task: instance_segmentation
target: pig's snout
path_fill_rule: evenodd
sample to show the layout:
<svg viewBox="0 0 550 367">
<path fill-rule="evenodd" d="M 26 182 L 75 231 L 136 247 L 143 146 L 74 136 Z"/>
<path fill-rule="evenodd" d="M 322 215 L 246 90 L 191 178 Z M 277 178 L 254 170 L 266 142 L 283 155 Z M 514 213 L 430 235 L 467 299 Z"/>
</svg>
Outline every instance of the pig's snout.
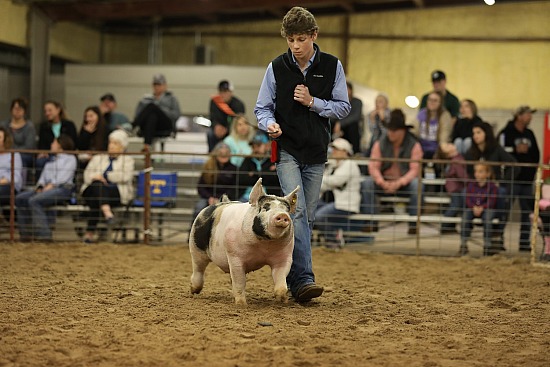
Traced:
<svg viewBox="0 0 550 367">
<path fill-rule="evenodd" d="M 286 228 L 290 223 L 291 219 L 289 215 L 285 213 L 280 213 L 274 217 L 274 223 L 276 226 Z"/>
</svg>

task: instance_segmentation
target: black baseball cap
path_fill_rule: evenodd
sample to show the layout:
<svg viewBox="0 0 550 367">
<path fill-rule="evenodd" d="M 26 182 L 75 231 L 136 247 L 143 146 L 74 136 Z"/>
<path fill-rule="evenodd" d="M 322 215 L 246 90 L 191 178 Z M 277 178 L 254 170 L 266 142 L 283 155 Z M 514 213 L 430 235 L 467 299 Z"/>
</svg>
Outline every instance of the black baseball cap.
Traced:
<svg viewBox="0 0 550 367">
<path fill-rule="evenodd" d="M 435 81 L 446 80 L 446 76 L 444 72 L 440 70 L 436 70 L 432 72 L 431 77 L 433 83 Z"/>
<path fill-rule="evenodd" d="M 107 93 L 100 97 L 100 101 L 108 100 L 114 102 L 116 102 L 115 96 L 111 93 Z"/>
<path fill-rule="evenodd" d="M 223 80 L 219 82 L 218 89 L 220 92 L 227 91 L 233 91 L 234 89 L 234 88 L 230 81 L 226 80 Z"/>
</svg>

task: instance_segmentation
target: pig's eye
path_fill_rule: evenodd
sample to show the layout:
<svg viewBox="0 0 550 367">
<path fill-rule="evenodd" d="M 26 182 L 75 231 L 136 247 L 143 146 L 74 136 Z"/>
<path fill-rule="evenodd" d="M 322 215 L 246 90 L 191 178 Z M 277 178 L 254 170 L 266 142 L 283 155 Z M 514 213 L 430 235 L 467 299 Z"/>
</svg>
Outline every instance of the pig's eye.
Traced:
<svg viewBox="0 0 550 367">
<path fill-rule="evenodd" d="M 271 206 L 271 204 L 269 203 L 265 203 L 262 208 L 263 210 L 268 211 L 270 210 Z"/>
</svg>

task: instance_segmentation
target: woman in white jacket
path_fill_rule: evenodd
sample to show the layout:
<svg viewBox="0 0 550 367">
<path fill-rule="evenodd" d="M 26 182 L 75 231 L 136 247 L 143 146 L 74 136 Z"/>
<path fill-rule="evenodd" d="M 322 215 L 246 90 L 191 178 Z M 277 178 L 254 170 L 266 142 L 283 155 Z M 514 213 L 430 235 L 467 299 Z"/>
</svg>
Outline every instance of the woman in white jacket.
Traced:
<svg viewBox="0 0 550 367">
<path fill-rule="evenodd" d="M 128 136 L 124 131 L 119 129 L 112 132 L 109 136 L 108 150 L 106 154 L 97 154 L 92 157 L 84 172 L 84 183 L 81 190 L 83 197 L 90 208 L 84 242 L 91 243 L 94 241 L 94 234 L 100 218 L 104 218 L 109 225 L 114 221 L 113 207 L 124 205 L 128 204 L 134 197 L 133 175 L 134 177 L 134 161 L 133 157 L 121 154 L 125 151 L 128 145 Z"/>
<path fill-rule="evenodd" d="M 319 203 L 315 216 L 315 225 L 324 236 L 328 246 L 343 245 L 343 238 L 337 235 L 339 229 L 348 230 L 352 227 L 348 215 L 360 212 L 361 195 L 360 190 L 362 178 L 358 164 L 353 160 L 349 159 L 353 154 L 353 149 L 351 144 L 345 139 L 339 138 L 333 141 L 330 146 L 332 147 L 331 159 L 325 170 L 322 182 L 321 193 L 332 191 L 334 196 L 334 202 L 326 203 Z"/>
</svg>

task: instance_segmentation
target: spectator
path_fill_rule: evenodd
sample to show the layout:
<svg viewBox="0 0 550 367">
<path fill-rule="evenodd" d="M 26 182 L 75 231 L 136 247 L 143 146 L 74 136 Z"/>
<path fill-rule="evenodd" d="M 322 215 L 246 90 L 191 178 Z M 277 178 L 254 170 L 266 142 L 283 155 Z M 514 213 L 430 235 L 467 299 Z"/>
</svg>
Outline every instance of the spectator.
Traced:
<svg viewBox="0 0 550 367">
<path fill-rule="evenodd" d="M 442 143 L 440 147 L 440 151 L 438 159 L 446 159 L 451 160 L 444 171 L 446 193 L 450 194 L 450 203 L 443 215 L 448 218 L 454 217 L 464 208 L 465 183 L 469 178 L 463 156 L 458 151 L 455 145 L 451 143 Z M 454 223 L 447 223 L 443 222 L 440 231 L 443 234 L 456 233 L 456 227 Z"/>
<path fill-rule="evenodd" d="M 85 243 L 94 243 L 94 235 L 100 218 L 104 218 L 107 224 L 112 224 L 114 220 L 114 215 L 111 208 L 127 204 L 133 199 L 134 195 L 133 177 L 134 173 L 134 160 L 132 156 L 122 154 L 126 151 L 128 144 L 128 136 L 125 131 L 118 129 L 109 134 L 109 139 L 108 150 L 106 154 L 97 154 L 93 156 L 84 172 L 84 183 L 81 189 L 82 195 L 91 210 L 87 213 L 88 219 L 86 231 L 84 238 Z"/>
<path fill-rule="evenodd" d="M 382 93 L 377 95 L 375 99 L 375 109 L 369 113 L 367 121 L 371 137 L 368 147 L 366 156 L 369 157 L 371 153 L 372 148 L 375 142 L 382 138 L 382 137 L 387 131 L 386 127 L 389 120 L 390 115 L 389 102 L 388 96 Z"/>
<path fill-rule="evenodd" d="M 98 106 L 89 106 L 84 112 L 84 118 L 78 138 L 77 143 L 77 149 L 83 151 L 106 151 L 108 143 L 107 135 L 108 135 L 106 123 Z M 82 153 L 78 155 L 80 169 L 85 169 L 92 156 L 90 153 Z"/>
<path fill-rule="evenodd" d="M 374 144 L 371 154 L 371 160 L 368 167 L 370 176 L 366 177 L 361 186 L 362 200 L 361 213 L 366 214 L 376 214 L 378 207 L 375 203 L 375 196 L 380 195 L 397 195 L 409 197 L 408 212 L 411 216 L 417 216 L 418 185 L 422 185 L 418 179 L 420 163 L 414 161 L 422 159 L 422 147 L 413 134 L 408 131 L 409 127 L 405 123 L 405 117 L 401 109 L 394 109 L 391 113 L 389 122 L 387 126 L 387 134 Z M 368 221 L 363 232 L 374 232 L 378 230 L 378 224 L 374 221 Z M 416 222 L 409 222 L 408 234 L 417 234 Z M 410 159 L 410 162 L 398 162 L 392 159 Z M 381 161 L 380 158 L 389 160 Z"/>
<path fill-rule="evenodd" d="M 200 177 L 198 183 L 198 191 L 200 198 L 196 204 L 193 219 L 196 217 L 201 210 L 208 206 L 219 202 L 220 197 L 225 193 L 230 200 L 237 200 L 237 168 L 230 161 L 231 151 L 227 144 L 221 142 L 216 145 L 211 153 L 210 157 L 205 163 Z"/>
<path fill-rule="evenodd" d="M 103 95 L 100 99 L 100 103 L 99 107 L 104 118 L 107 126 L 108 132 L 112 132 L 116 129 L 124 129 L 129 131 L 133 128 L 127 116 L 123 114 L 116 111 L 117 106 L 117 102 L 115 97 L 112 93 L 108 93 Z"/>
<path fill-rule="evenodd" d="M 238 183 L 240 188 L 239 200 L 243 202 L 248 202 L 250 193 L 253 186 L 259 178 L 262 178 L 262 185 L 267 193 L 274 195 L 281 196 L 281 190 L 278 178 L 276 172 L 276 168 L 275 163 L 271 162 L 270 157 L 267 155 L 270 148 L 270 143 L 266 133 L 262 131 L 257 131 L 251 142 L 252 150 L 251 155 L 245 158 L 239 169 L 239 179 Z"/>
<path fill-rule="evenodd" d="M 244 115 L 236 115 L 231 126 L 231 134 L 222 141 L 229 146 L 231 151 L 231 163 L 238 168 L 242 163 L 245 157 L 235 156 L 238 155 L 247 155 L 251 154 L 252 150 L 250 146 L 251 126 L 250 124 Z"/>
<path fill-rule="evenodd" d="M 277 140 L 277 172 L 284 194 L 290 194 L 297 186 L 301 187 L 296 212 L 293 216 L 295 242 L 292 267 L 286 280 L 292 295 L 297 302 L 306 302 L 321 295 L 324 289 L 315 283 L 315 278 L 312 267 L 311 248 L 311 233 L 320 190 L 329 141 L 330 120 L 340 120 L 349 114 L 351 107 L 349 103 L 345 82 L 345 75 L 341 62 L 334 56 L 321 52 L 319 46 L 315 44 L 318 34 L 318 27 L 314 16 L 303 7 L 294 7 L 287 12 L 282 22 L 281 35 L 287 40 L 288 51 L 274 59 L 268 66 L 259 93 L 255 109 L 259 127 Z"/>
<path fill-rule="evenodd" d="M 337 235 L 338 230 L 349 230 L 352 226 L 349 217 L 351 214 L 360 213 L 361 195 L 360 190 L 362 178 L 359 166 L 354 160 L 350 159 L 354 152 L 351 144 L 346 140 L 342 138 L 337 138 L 331 144 L 332 149 L 331 156 L 332 159 L 326 167 L 323 177 L 321 188 L 321 193 L 328 191 L 332 191 L 334 198 L 334 202 L 320 202 L 315 214 L 316 222 L 316 226 L 324 236 L 328 247 L 341 247 L 344 243 L 344 239 L 342 235 Z"/>
<path fill-rule="evenodd" d="M 139 135 L 144 138 L 144 150 L 150 150 L 153 139 L 157 137 L 165 137 L 170 136 L 175 133 L 175 122 L 181 116 L 180 107 L 178 101 L 171 91 L 168 91 L 166 77 L 162 74 L 155 74 L 152 82 L 153 94 L 146 94 L 140 101 L 136 109 L 135 117 L 133 123 L 134 128 L 139 128 Z"/>
<path fill-rule="evenodd" d="M 451 129 L 451 117 L 449 113 L 444 107 L 441 93 L 437 92 L 431 92 L 427 99 L 427 107 L 420 110 L 417 116 L 417 122 L 415 126 L 415 133 L 418 137 L 423 151 L 423 159 L 431 159 L 434 155 L 441 143 L 449 141 Z"/>
<path fill-rule="evenodd" d="M 532 114 L 537 111 L 527 106 L 521 106 L 515 111 L 513 120 L 509 121 L 506 126 L 499 134 L 499 141 L 503 142 L 504 148 L 507 151 L 520 163 L 525 163 L 538 164 L 540 159 L 540 152 L 538 147 L 536 138 L 532 130 L 528 128 L 532 118 Z M 529 215 L 532 211 L 534 206 L 534 185 L 537 167 L 521 167 L 521 181 L 515 181 L 511 189 L 511 204 L 514 198 L 518 199 L 521 210 L 521 221 L 519 251 L 530 251 L 530 233 L 531 227 L 529 219 Z"/>
<path fill-rule="evenodd" d="M 352 144 L 353 150 L 355 152 L 360 152 L 361 132 L 363 118 L 362 107 L 363 109 L 363 104 L 361 100 L 353 96 L 353 86 L 351 82 L 347 81 L 346 83 L 347 87 L 348 98 L 351 105 L 351 111 L 348 116 L 340 120 L 338 120 L 334 123 L 333 132 L 333 136 L 340 137 L 345 139 Z"/>
<path fill-rule="evenodd" d="M 539 202 L 539 227 L 543 238 L 544 244 L 541 260 L 546 262 L 550 262 L 550 178 L 547 178 L 543 184 L 541 188 L 541 198 Z"/>
<path fill-rule="evenodd" d="M 435 70 L 437 71 L 432 72 L 431 76 L 433 88 L 433 91 L 440 93 L 443 97 L 444 101 L 443 105 L 445 109 L 449 112 L 452 118 L 452 122 L 454 123 L 458 117 L 459 113 L 460 105 L 459 99 L 446 88 L 446 76 L 444 72 L 440 70 Z M 424 95 L 421 100 L 420 109 L 426 108 L 428 104 L 428 99 L 431 92 Z"/>
<path fill-rule="evenodd" d="M 27 101 L 22 98 L 16 98 L 11 103 L 10 114 L 11 112 L 11 118 L 0 123 L 0 126 L 5 127 L 6 131 L 10 131 L 13 139 L 13 144 L 11 149 L 24 150 L 29 150 L 36 149 L 36 130 L 34 124 L 31 120 L 25 118 L 28 107 Z M 34 158 L 32 153 L 21 153 L 21 156 L 23 167 L 29 168 L 33 166 Z"/>
<path fill-rule="evenodd" d="M 211 124 L 211 130 L 207 132 L 207 137 L 209 148 L 209 152 L 213 150 L 214 146 L 230 134 L 230 128 L 233 118 L 238 114 L 245 114 L 245 105 L 240 99 L 233 95 L 234 87 L 228 80 L 223 80 L 219 82 L 218 89 L 219 93 L 211 98 L 209 107 Z"/>
<path fill-rule="evenodd" d="M 23 185 L 23 177 L 22 172 L 23 170 L 21 154 L 17 152 L 13 154 L 14 158 L 12 166 L 12 153 L 6 152 L 6 150 L 12 149 L 13 139 L 7 128 L 3 126 L 0 126 L 0 207 L 9 207 L 11 204 L 11 193 L 12 169 L 13 167 L 13 177 L 14 189 L 16 194 L 20 191 Z"/>
<path fill-rule="evenodd" d="M 468 253 L 467 241 L 471 234 L 473 223 L 472 225 L 473 218 L 481 218 L 483 222 L 484 232 L 484 255 L 492 255 L 497 253 L 502 249 L 499 247 L 493 248 L 491 242 L 492 222 L 494 215 L 493 211 L 496 205 L 498 187 L 491 181 L 492 177 L 492 169 L 489 165 L 482 163 L 478 163 L 474 165 L 474 171 L 475 181 L 468 183 L 466 189 L 466 203 L 462 221 L 460 255 L 463 256 Z"/>
<path fill-rule="evenodd" d="M 485 122 L 475 123 L 472 129 L 472 145 L 464 157 L 468 161 L 481 161 L 502 163 L 501 165 L 493 166 L 493 173 L 495 182 L 498 183 L 498 197 L 497 204 L 495 208 L 495 215 L 499 220 L 493 231 L 493 237 L 499 237 L 493 241 L 504 245 L 503 234 L 508 215 L 509 205 L 509 188 L 513 179 L 518 175 L 520 169 L 515 169 L 505 163 L 517 162 L 516 159 L 505 151 L 498 143 L 495 137 L 491 125 Z M 467 165 L 468 176 L 473 179 L 473 165 Z"/>
<path fill-rule="evenodd" d="M 71 138 L 72 143 L 74 147 L 78 139 L 77 132 L 74 122 L 67 119 L 62 104 L 56 101 L 50 100 L 44 103 L 44 113 L 46 118 L 47 119 L 40 124 L 39 129 L 38 149 L 43 150 L 49 150 L 53 141 L 63 134 Z M 36 164 L 36 177 L 40 177 L 41 170 L 49 159 L 49 153 L 41 153 L 37 155 Z"/>
<path fill-rule="evenodd" d="M 71 198 L 74 188 L 74 177 L 77 166 L 77 160 L 75 156 L 63 152 L 74 150 L 74 143 L 72 139 L 69 135 L 61 134 L 52 141 L 50 149 L 52 153 L 45 165 L 36 186 L 33 190 L 22 192 L 16 196 L 17 219 L 20 236 L 20 240 L 24 242 L 35 240 L 45 242 L 52 242 L 52 234 L 48 223 L 48 219 L 46 213 L 46 208 L 64 203 Z"/>
<path fill-rule="evenodd" d="M 459 154 L 464 155 L 470 147 L 472 143 L 472 128 L 474 124 L 482 121 L 480 117 L 477 115 L 478 111 L 475 102 L 469 99 L 464 99 L 460 105 L 460 117 L 454 125 L 451 134 L 451 141 L 456 147 Z"/>
</svg>

